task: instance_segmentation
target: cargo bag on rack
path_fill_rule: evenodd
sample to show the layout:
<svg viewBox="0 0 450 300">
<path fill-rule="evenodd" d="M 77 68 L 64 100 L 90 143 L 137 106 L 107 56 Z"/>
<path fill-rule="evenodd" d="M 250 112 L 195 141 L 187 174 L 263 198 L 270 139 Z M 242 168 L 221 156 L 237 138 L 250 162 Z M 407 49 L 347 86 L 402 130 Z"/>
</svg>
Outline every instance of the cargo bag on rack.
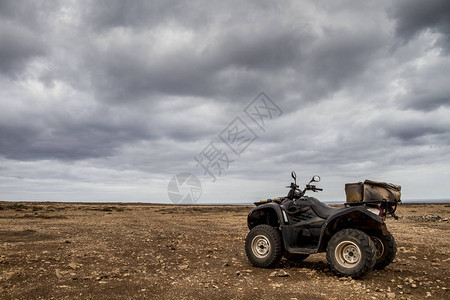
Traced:
<svg viewBox="0 0 450 300">
<path fill-rule="evenodd" d="M 401 185 L 396 185 L 389 183 L 373 181 L 369 180 L 364 180 L 364 194 L 363 201 L 384 200 L 395 203 L 401 202 Z"/>
<path fill-rule="evenodd" d="M 364 190 L 364 185 L 361 181 L 357 183 L 349 183 L 345 184 L 346 202 L 349 203 L 362 202 L 363 200 Z"/>
<path fill-rule="evenodd" d="M 365 201 L 387 201 L 395 203 L 401 202 L 401 186 L 389 183 L 373 181 L 369 180 L 365 180 L 364 182 L 352 183 L 345 184 L 346 202 L 351 203 Z"/>
</svg>

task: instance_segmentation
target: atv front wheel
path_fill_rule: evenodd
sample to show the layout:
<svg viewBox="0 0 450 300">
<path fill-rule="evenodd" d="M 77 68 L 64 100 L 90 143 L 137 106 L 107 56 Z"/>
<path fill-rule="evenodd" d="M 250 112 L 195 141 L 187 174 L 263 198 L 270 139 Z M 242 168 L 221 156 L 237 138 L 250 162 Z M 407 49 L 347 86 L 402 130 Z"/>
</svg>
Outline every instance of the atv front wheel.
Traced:
<svg viewBox="0 0 450 300">
<path fill-rule="evenodd" d="M 397 249 L 395 239 L 389 232 L 387 236 L 381 235 L 371 236 L 371 238 L 374 243 L 377 252 L 376 259 L 375 269 L 382 270 L 392 262 L 396 255 Z"/>
<path fill-rule="evenodd" d="M 356 278 L 360 277 L 374 268 L 376 261 L 376 249 L 373 242 L 369 236 L 360 230 L 352 229 L 343 229 L 332 236 L 332 237 L 328 243 L 326 256 L 332 270 L 342 276 L 349 276 Z"/>
<path fill-rule="evenodd" d="M 262 224 L 255 227 L 249 232 L 246 238 L 245 245 L 246 254 L 250 262 L 256 267 L 267 268 L 273 267 L 281 258 L 283 254 L 283 247 L 281 235 L 279 230 L 269 225 Z"/>
</svg>

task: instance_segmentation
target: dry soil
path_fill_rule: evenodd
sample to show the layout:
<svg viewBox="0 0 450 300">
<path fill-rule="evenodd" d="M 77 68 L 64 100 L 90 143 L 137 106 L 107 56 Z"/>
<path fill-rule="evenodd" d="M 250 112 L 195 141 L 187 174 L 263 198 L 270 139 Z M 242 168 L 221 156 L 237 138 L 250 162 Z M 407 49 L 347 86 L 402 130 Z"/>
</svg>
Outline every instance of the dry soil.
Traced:
<svg viewBox="0 0 450 300">
<path fill-rule="evenodd" d="M 359 280 L 336 277 L 329 268 L 324 254 L 313 255 L 301 263 L 294 263 L 283 259 L 275 269 L 261 269 L 253 267 L 245 257 L 244 240 L 247 233 L 246 216 L 252 207 L 222 206 L 180 206 L 133 204 L 33 203 L 0 202 L 0 299 L 156 299 L 384 299 L 449 299 L 450 235 L 449 204 L 403 205 L 398 209 L 399 221 L 387 219 L 387 226 L 396 239 L 398 248 L 397 258 L 384 270 L 371 272 Z M 270 276 L 274 271 L 284 270 L 288 275 L 284 277 Z"/>
</svg>

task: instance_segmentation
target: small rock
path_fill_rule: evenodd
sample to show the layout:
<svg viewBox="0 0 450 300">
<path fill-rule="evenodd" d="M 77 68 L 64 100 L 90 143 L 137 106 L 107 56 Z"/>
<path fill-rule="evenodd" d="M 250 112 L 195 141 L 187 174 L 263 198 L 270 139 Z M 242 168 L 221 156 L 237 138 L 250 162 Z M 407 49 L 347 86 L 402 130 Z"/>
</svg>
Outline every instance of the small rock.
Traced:
<svg viewBox="0 0 450 300">
<path fill-rule="evenodd" d="M 60 279 L 62 278 L 62 275 L 59 269 L 56 269 L 55 272 L 57 278 Z"/>
<path fill-rule="evenodd" d="M 225 263 L 221 266 L 226 267 L 231 265 L 229 263 Z"/>
<path fill-rule="evenodd" d="M 75 270 L 78 266 L 79 265 L 75 262 L 73 261 L 69 263 L 68 266 L 73 269 Z"/>
<path fill-rule="evenodd" d="M 284 270 L 282 269 L 278 271 L 274 271 L 268 276 L 273 277 L 286 277 L 291 276 Z"/>
<path fill-rule="evenodd" d="M 411 284 L 412 289 L 413 288 L 417 288 L 417 285 L 413 283 L 414 284 Z"/>
<path fill-rule="evenodd" d="M 411 278 L 408 277 L 404 279 L 404 282 L 408 283 L 412 283 L 415 281 Z"/>
<path fill-rule="evenodd" d="M 281 269 L 276 276 L 279 277 L 286 277 L 290 276 L 285 270 Z"/>
<path fill-rule="evenodd" d="M 396 295 L 394 294 L 396 293 L 388 293 L 386 294 L 387 298 L 392 299 L 394 299 Z"/>
</svg>

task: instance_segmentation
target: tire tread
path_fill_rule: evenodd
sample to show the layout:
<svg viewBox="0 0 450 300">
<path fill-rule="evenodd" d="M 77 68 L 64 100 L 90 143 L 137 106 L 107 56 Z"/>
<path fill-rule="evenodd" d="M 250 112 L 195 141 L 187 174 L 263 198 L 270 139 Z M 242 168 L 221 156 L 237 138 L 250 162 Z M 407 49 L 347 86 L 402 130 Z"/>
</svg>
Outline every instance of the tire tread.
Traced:
<svg viewBox="0 0 450 300">
<path fill-rule="evenodd" d="M 245 247 L 246 254 L 249 260 L 254 266 L 262 268 L 270 268 L 274 266 L 279 262 L 283 255 L 284 249 L 281 235 L 278 229 L 266 224 L 262 224 L 254 227 L 248 234 L 246 238 Z M 272 255 L 266 260 L 260 260 L 254 257 L 251 248 L 251 241 L 253 233 L 260 231 L 268 235 L 273 245 L 272 250 Z"/>
<path fill-rule="evenodd" d="M 368 235 L 361 231 L 356 229 L 344 229 L 334 234 L 328 243 L 326 255 L 328 261 L 331 269 L 339 275 L 342 276 L 350 276 L 353 278 L 358 278 L 362 276 L 373 269 L 376 263 L 376 249 L 372 241 Z M 361 243 L 362 247 L 361 251 L 365 251 L 362 254 L 363 264 L 360 268 L 352 271 L 346 272 L 341 271 L 334 262 L 334 250 L 337 245 L 337 241 L 341 241 L 348 236 L 353 237 Z"/>
<path fill-rule="evenodd" d="M 383 260 L 379 261 L 377 261 L 375 266 L 374 268 L 378 270 L 381 270 L 387 267 L 394 259 L 396 257 L 397 249 L 396 243 L 394 238 L 391 233 L 388 233 L 388 235 L 381 237 L 377 237 L 382 239 L 384 238 L 386 243 L 384 244 L 385 250 L 386 251 L 387 251 L 386 255 L 383 255 Z"/>
</svg>

